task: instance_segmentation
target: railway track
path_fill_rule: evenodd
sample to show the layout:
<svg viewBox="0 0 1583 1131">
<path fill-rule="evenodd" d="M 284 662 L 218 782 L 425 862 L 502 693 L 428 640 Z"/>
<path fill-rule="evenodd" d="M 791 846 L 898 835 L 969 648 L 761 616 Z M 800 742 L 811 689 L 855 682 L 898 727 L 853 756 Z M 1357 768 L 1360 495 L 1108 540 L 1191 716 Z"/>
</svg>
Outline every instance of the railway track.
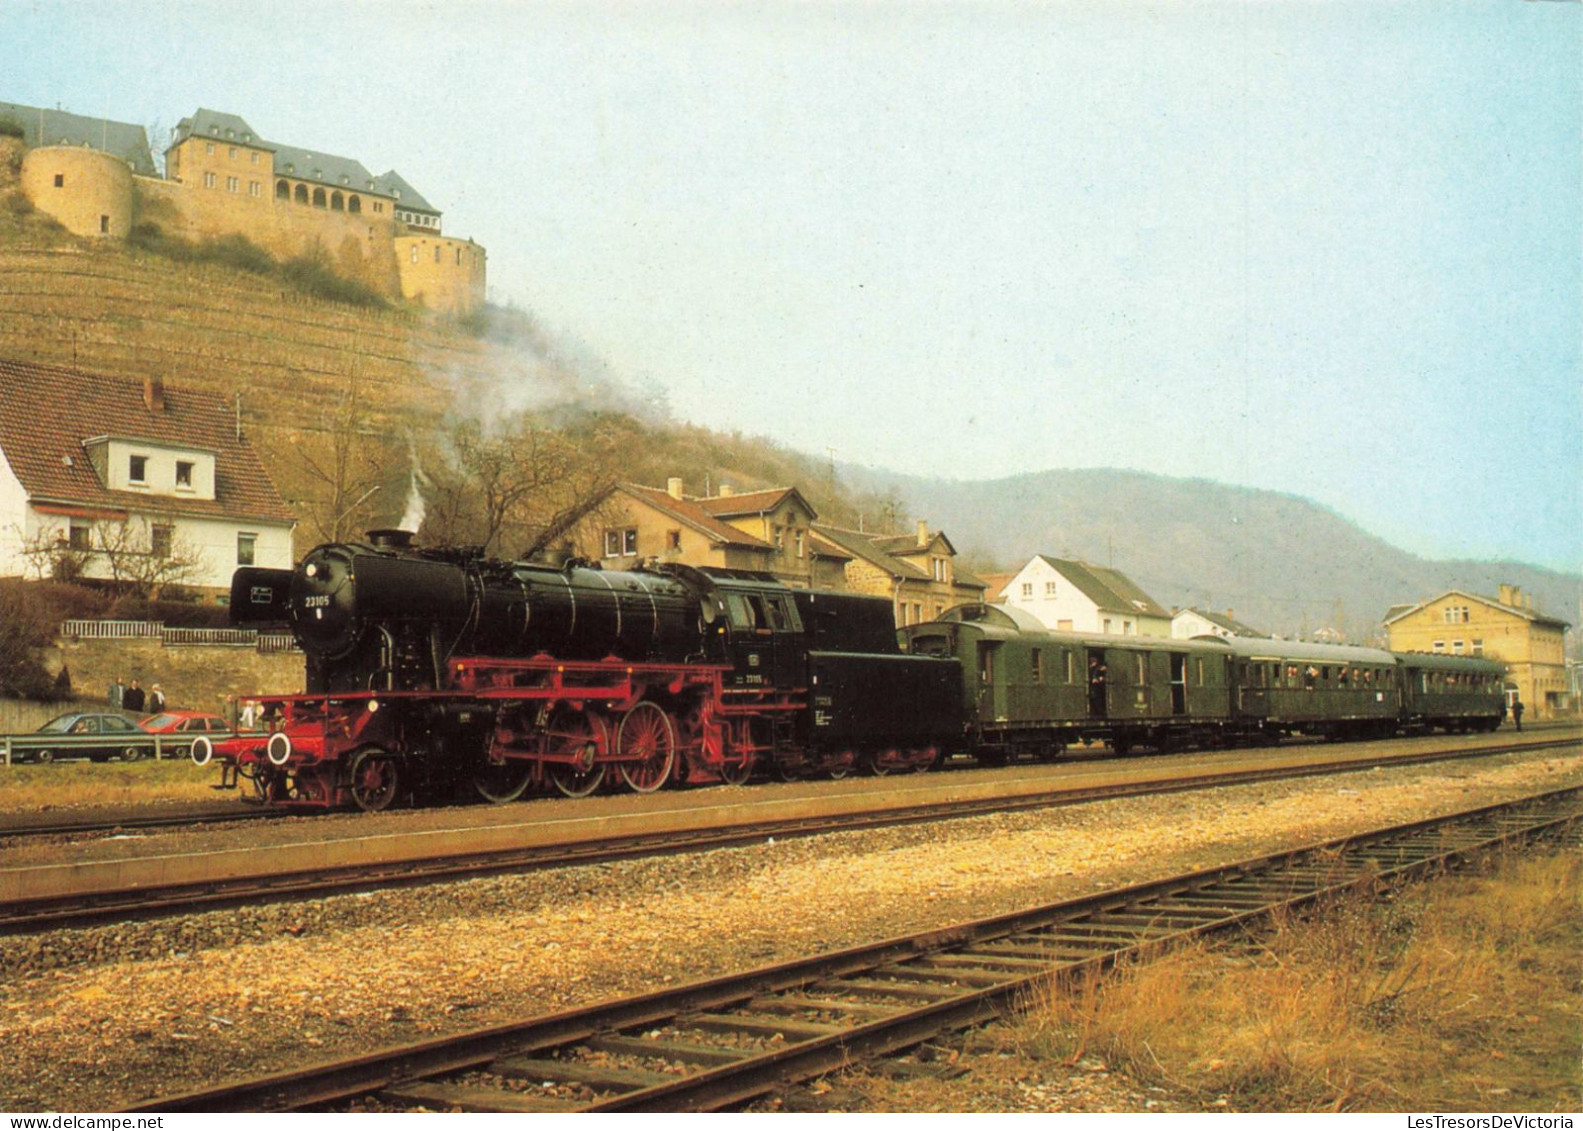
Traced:
<svg viewBox="0 0 1583 1131">
<path fill-rule="evenodd" d="M 1547 835 L 1579 840 L 1583 789 L 1572 788 L 1144 884 L 611 1002 L 189 1093 L 159 1098 L 126 1110 L 135 1112 L 274 1111 L 330 1106 L 365 1097 L 384 1107 L 504 1112 L 709 1110 L 732 1106 L 860 1060 L 890 1054 L 992 1018 L 1044 980 L 1158 952 L 1195 936 L 1256 925 L 1278 910 L 1297 908 L 1344 889 L 1398 883 L 1500 845 Z"/>
<path fill-rule="evenodd" d="M 306 810 L 253 808 L 229 801 L 164 809 L 142 813 L 130 810 L 93 810 L 77 816 L 62 818 L 56 815 L 0 814 L 0 841 L 24 841 L 37 838 L 63 838 L 99 833 L 119 833 L 240 823 L 249 821 L 290 819 L 309 821 L 325 817 L 345 817 L 347 813 Z M 1530 742 L 1507 742 L 1460 749 L 1454 747 L 1402 756 L 1425 760 L 1488 756 L 1566 745 L 1566 740 Z M 1062 764 L 1092 765 L 1119 757 L 1107 751 L 1103 755 L 1081 750 L 1067 754 Z M 966 762 L 959 766 L 945 765 L 939 769 L 981 769 L 977 764 Z M 1375 764 L 1390 765 L 1395 755 L 1385 755 Z M 459 803 L 455 808 L 479 808 L 475 801 Z M 1279 749 L 1291 749 L 1298 745 L 1295 741 Z M 1314 772 L 1330 772 L 1323 765 Z M 1278 749 L 1251 747 L 1247 750 Z M 1358 749 L 1357 743 L 1347 749 Z"/>
<path fill-rule="evenodd" d="M 71 890 L 6 899 L 0 903 L 0 933 L 13 934 L 202 911 L 257 902 L 300 899 L 465 878 L 731 846 L 761 841 L 959 818 L 1115 798 L 1247 784 L 1345 771 L 1578 745 L 1576 737 L 1552 742 L 1419 752 L 1363 760 L 1344 758 L 1322 763 L 1197 774 L 1160 781 L 1111 783 L 1074 788 L 1070 783 L 1020 794 L 961 797 L 812 815 L 776 816 L 614 835 L 606 833 L 568 841 L 476 851 L 465 850 L 372 861 L 364 853 L 349 862 L 323 863 L 323 849 L 340 842 L 314 846 L 314 867 L 166 882 L 147 878 L 170 875 L 169 858 L 153 858 L 147 875 L 130 872 L 132 862 L 118 861 L 100 865 L 112 878 L 96 888 L 90 876 L 73 875 Z M 281 854 L 274 849 L 258 854 L 260 868 Z M 0 871 L 0 893 L 7 890 L 7 872 Z"/>
</svg>

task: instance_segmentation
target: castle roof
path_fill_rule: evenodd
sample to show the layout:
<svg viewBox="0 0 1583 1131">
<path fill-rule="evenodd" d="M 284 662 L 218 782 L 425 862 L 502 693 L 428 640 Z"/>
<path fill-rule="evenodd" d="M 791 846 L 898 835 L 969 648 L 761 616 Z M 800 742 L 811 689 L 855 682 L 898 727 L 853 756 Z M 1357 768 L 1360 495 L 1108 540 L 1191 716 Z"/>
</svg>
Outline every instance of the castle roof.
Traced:
<svg viewBox="0 0 1583 1131">
<path fill-rule="evenodd" d="M 173 133 L 171 144 L 173 146 L 196 136 L 228 143 L 235 142 L 270 151 L 275 147 L 261 138 L 244 119 L 237 115 L 200 108 L 191 117 L 180 119 Z"/>
<path fill-rule="evenodd" d="M 70 369 L 0 358 L 0 382 L 7 394 L 0 398 L 0 452 L 32 501 L 144 513 L 162 508 L 188 515 L 287 523 L 295 521 L 250 446 L 235 437 L 234 421 L 223 402 L 209 394 L 164 387 L 161 408 L 148 408 L 142 382 Z M 83 442 L 109 433 L 142 441 L 215 453 L 215 499 L 169 498 L 106 488 L 85 453 Z"/>
<path fill-rule="evenodd" d="M 423 196 L 397 173 L 392 169 L 374 179 L 376 190 L 397 200 L 403 208 L 439 216 L 439 210 L 430 205 Z"/>
<path fill-rule="evenodd" d="M 68 112 L 0 102 L 0 122 L 13 122 L 22 128 L 24 144 L 30 147 L 63 145 L 92 148 L 123 159 L 141 176 L 157 176 L 144 126 L 73 114 Z"/>
</svg>

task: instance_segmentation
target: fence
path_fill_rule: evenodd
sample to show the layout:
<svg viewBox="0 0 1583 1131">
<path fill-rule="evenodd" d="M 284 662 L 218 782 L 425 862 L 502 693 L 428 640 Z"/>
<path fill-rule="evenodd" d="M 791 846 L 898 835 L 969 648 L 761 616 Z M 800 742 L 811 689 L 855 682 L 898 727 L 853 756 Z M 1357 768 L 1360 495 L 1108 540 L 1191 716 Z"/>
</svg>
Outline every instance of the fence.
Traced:
<svg viewBox="0 0 1583 1131">
<path fill-rule="evenodd" d="M 162 622 L 140 621 L 75 619 L 62 622 L 60 635 L 74 640 L 143 639 L 158 639 L 163 647 L 195 645 L 241 647 L 252 647 L 262 653 L 283 653 L 297 650 L 290 633 L 261 633 L 253 629 L 167 627 Z"/>
</svg>

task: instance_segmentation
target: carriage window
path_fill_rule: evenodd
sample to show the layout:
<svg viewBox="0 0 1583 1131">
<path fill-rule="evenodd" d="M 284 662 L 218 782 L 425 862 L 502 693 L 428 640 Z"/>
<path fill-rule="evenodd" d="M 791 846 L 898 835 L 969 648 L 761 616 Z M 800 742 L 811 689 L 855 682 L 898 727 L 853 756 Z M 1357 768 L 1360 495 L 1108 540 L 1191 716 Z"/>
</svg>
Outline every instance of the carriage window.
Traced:
<svg viewBox="0 0 1583 1131">
<path fill-rule="evenodd" d="M 1036 684 L 1043 683 L 1042 649 L 1035 648 L 1030 651 L 1032 682 Z"/>
<path fill-rule="evenodd" d="M 1063 650 L 1066 683 L 1070 684 L 1076 682 L 1074 659 L 1074 654 L 1069 650 Z"/>
<path fill-rule="evenodd" d="M 1138 683 L 1143 684 L 1147 682 L 1147 655 L 1141 653 L 1136 656 L 1137 665 L 1137 679 Z"/>
<path fill-rule="evenodd" d="M 1196 660 L 1196 681 L 1199 686 L 1203 686 L 1205 682 L 1205 674 L 1204 661 L 1201 657 Z"/>
</svg>

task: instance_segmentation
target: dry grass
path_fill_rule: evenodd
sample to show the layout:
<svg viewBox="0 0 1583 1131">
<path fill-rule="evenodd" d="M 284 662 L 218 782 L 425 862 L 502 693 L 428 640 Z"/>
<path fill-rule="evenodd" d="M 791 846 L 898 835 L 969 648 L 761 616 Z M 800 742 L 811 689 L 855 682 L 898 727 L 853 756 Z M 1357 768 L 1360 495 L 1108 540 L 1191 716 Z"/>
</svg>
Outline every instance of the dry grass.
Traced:
<svg viewBox="0 0 1583 1131">
<path fill-rule="evenodd" d="M 130 764 L 78 762 L 0 766 L 0 812 L 29 812 L 55 809 L 213 801 L 220 796 L 209 787 L 219 779 L 213 767 L 200 768 L 186 758 L 139 762 Z"/>
<path fill-rule="evenodd" d="M 1412 887 L 1383 904 L 1360 898 L 1328 907 L 1303 920 L 1278 923 L 1251 948 L 1195 947 L 1099 980 L 1049 988 L 1025 1021 L 1020 1043 L 1030 1055 L 1072 1063 L 1096 1055 L 1147 1084 L 1164 1085 L 1195 1104 L 1245 1110 L 1327 1111 L 1478 1110 L 1570 1111 L 1583 1105 L 1578 1053 L 1583 1046 L 1583 920 L 1579 914 L 1583 861 L 1571 851 L 1554 857 L 1495 859 L 1479 873 Z"/>
</svg>

